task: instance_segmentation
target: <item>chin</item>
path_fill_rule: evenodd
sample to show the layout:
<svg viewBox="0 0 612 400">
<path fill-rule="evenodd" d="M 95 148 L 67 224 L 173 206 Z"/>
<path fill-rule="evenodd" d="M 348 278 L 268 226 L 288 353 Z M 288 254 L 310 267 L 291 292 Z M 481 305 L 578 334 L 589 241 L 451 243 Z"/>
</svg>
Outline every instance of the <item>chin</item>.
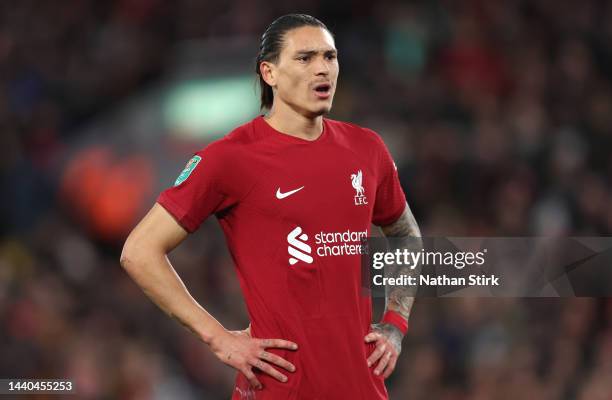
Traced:
<svg viewBox="0 0 612 400">
<path fill-rule="evenodd" d="M 313 104 L 307 105 L 305 104 L 302 106 L 297 105 L 292 108 L 300 114 L 308 118 L 314 118 L 325 115 L 330 112 L 332 105 L 330 101 L 325 103 Z"/>
<path fill-rule="evenodd" d="M 327 114 L 331 111 L 331 104 L 327 105 L 320 106 L 311 110 L 311 114 L 314 116 L 319 116 Z"/>
</svg>

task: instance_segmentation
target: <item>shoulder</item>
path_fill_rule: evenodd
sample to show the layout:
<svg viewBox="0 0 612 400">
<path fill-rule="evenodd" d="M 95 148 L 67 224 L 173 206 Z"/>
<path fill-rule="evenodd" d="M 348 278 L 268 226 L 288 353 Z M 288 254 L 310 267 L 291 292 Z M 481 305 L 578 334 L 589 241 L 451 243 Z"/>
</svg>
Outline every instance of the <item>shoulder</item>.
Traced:
<svg viewBox="0 0 612 400">
<path fill-rule="evenodd" d="M 339 140 L 347 142 L 351 147 L 360 146 L 365 146 L 371 150 L 372 148 L 379 149 L 384 148 L 384 143 L 378 133 L 369 128 L 363 127 L 357 124 L 325 118 L 325 120 L 330 128 L 330 129 Z"/>
</svg>

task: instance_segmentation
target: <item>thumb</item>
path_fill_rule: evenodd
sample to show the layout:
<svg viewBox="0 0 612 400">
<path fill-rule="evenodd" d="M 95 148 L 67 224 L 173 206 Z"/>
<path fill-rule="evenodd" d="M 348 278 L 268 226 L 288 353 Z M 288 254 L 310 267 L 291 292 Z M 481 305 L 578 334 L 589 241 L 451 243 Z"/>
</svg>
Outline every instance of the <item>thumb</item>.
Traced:
<svg viewBox="0 0 612 400">
<path fill-rule="evenodd" d="M 370 332 L 369 334 L 365 336 L 365 342 L 369 343 L 374 341 L 378 340 L 379 336 L 379 334 L 375 332 Z"/>
</svg>

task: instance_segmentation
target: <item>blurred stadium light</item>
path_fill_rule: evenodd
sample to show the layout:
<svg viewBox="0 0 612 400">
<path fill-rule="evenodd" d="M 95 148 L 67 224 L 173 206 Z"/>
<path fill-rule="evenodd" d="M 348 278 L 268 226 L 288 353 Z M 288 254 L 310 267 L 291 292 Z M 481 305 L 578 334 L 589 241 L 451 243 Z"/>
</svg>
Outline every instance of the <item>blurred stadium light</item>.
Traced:
<svg viewBox="0 0 612 400">
<path fill-rule="evenodd" d="M 170 133 L 181 138 L 192 139 L 214 139 L 251 119 L 258 111 L 257 100 L 253 94 L 253 75 L 238 75 L 231 77 L 218 77 L 196 80 L 189 80 L 177 85 L 165 95 L 163 114 L 165 123 Z"/>
</svg>

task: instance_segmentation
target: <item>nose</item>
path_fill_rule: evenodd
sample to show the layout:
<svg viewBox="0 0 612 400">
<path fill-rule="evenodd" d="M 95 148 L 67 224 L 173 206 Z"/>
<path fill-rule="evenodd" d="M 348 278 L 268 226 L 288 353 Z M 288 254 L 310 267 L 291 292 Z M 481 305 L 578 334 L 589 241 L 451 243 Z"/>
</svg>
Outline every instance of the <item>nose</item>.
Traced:
<svg viewBox="0 0 612 400">
<path fill-rule="evenodd" d="M 323 57 L 317 57 L 316 61 L 314 64 L 314 71 L 315 75 L 320 76 L 326 76 L 328 75 L 330 71 L 330 67 L 327 60 Z"/>
</svg>

